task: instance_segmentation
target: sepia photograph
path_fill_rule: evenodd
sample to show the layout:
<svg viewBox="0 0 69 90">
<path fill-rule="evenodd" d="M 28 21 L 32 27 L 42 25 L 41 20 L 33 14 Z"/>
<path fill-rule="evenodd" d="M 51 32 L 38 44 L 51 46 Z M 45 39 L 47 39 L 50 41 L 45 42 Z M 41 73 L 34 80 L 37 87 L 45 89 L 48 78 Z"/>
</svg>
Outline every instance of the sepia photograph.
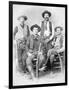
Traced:
<svg viewBox="0 0 69 90">
<path fill-rule="evenodd" d="M 9 54 L 10 52 L 9 59 L 9 86 L 10 88 L 19 87 L 33 86 L 34 87 L 39 86 L 39 87 L 43 85 L 46 86 L 51 85 L 55 86 L 56 85 L 66 85 L 67 81 L 67 45 L 66 47 L 67 39 L 67 5 L 59 4 L 49 4 L 43 3 L 45 4 L 40 3 L 36 3 L 20 2 L 11 2 L 10 0 L 9 5 Z"/>
</svg>

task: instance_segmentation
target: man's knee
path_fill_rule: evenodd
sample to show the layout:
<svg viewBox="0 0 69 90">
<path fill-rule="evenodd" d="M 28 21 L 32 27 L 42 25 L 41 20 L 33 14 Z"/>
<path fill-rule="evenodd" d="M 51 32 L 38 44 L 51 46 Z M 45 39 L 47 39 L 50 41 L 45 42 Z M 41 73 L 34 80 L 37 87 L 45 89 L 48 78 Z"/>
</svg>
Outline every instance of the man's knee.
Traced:
<svg viewBox="0 0 69 90">
<path fill-rule="evenodd" d="M 54 54 L 50 56 L 50 59 L 54 59 Z"/>
<path fill-rule="evenodd" d="M 26 61 L 27 66 L 28 65 L 31 65 L 32 61 L 32 57 L 30 56 L 29 56 Z"/>
<path fill-rule="evenodd" d="M 39 56 L 40 61 L 43 61 L 44 60 L 44 56 L 42 55 Z"/>
<path fill-rule="evenodd" d="M 54 55 L 51 55 L 50 58 L 50 62 L 52 65 L 52 63 L 54 59 Z"/>
<path fill-rule="evenodd" d="M 47 56 L 51 56 L 52 52 L 54 55 L 54 49 L 50 49 L 47 54 Z"/>
</svg>

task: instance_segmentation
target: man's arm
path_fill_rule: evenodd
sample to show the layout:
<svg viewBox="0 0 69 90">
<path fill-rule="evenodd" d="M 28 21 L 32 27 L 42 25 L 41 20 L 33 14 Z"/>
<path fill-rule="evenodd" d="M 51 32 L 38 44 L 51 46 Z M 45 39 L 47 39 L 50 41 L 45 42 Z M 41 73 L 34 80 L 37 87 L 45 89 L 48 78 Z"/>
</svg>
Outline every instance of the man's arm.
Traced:
<svg viewBox="0 0 69 90">
<path fill-rule="evenodd" d="M 65 50 L 65 39 L 62 35 L 62 43 L 61 41 L 62 46 L 58 51 L 58 53 L 66 51 Z"/>
<path fill-rule="evenodd" d="M 49 39 L 50 41 L 54 36 L 54 28 L 52 24 L 52 34 Z"/>
<path fill-rule="evenodd" d="M 63 46 L 59 51 L 58 49 L 58 53 L 64 52 L 65 50 L 65 48 Z"/>
<path fill-rule="evenodd" d="M 27 37 L 31 36 L 30 35 L 29 26 L 27 24 Z"/>
<path fill-rule="evenodd" d="M 40 34 L 42 38 L 43 35 L 43 20 L 41 23 L 41 33 Z"/>
<path fill-rule="evenodd" d="M 15 40 L 15 36 L 18 31 L 18 27 L 16 26 L 14 30 L 13 37 Z"/>
<path fill-rule="evenodd" d="M 30 38 L 28 36 L 26 44 L 26 50 L 28 53 L 29 48 L 29 44 Z"/>
</svg>

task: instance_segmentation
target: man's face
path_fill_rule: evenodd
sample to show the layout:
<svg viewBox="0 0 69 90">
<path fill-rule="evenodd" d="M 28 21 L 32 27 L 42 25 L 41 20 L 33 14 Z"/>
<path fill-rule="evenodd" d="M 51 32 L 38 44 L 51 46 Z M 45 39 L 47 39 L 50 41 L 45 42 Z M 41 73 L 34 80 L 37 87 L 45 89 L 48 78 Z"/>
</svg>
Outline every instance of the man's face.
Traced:
<svg viewBox="0 0 69 90">
<path fill-rule="evenodd" d="M 39 28 L 35 27 L 33 29 L 33 34 L 36 35 L 38 34 L 38 29 Z"/>
<path fill-rule="evenodd" d="M 47 13 L 45 14 L 44 15 L 44 19 L 47 21 L 49 21 L 49 14 Z"/>
<path fill-rule="evenodd" d="M 19 21 L 20 21 L 20 24 L 23 24 L 25 20 L 24 19 L 22 16 Z"/>
<path fill-rule="evenodd" d="M 61 29 L 59 28 L 58 27 L 55 33 L 57 35 L 61 34 Z"/>
</svg>

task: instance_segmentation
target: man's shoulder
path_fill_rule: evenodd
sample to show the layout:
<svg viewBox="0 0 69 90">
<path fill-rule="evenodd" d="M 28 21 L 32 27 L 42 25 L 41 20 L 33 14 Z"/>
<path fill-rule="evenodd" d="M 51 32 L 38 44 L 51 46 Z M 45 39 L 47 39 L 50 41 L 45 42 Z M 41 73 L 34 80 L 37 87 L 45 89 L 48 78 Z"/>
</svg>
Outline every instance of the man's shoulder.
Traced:
<svg viewBox="0 0 69 90">
<path fill-rule="evenodd" d="M 15 26 L 14 30 L 15 28 L 15 30 L 18 29 L 18 26 Z"/>
<path fill-rule="evenodd" d="M 42 19 L 41 24 L 44 24 L 44 20 L 43 21 Z"/>
<path fill-rule="evenodd" d="M 25 26 L 25 27 L 29 27 L 26 23 Z"/>
<path fill-rule="evenodd" d="M 61 39 L 62 38 L 65 36 L 62 34 L 55 36 L 57 35 L 54 35 L 55 39 L 56 37 Z"/>
<path fill-rule="evenodd" d="M 15 26 L 14 31 L 16 34 L 18 32 L 18 28 L 19 27 Z"/>
<path fill-rule="evenodd" d="M 45 20 L 40 21 L 43 23 L 44 21 Z"/>
</svg>

